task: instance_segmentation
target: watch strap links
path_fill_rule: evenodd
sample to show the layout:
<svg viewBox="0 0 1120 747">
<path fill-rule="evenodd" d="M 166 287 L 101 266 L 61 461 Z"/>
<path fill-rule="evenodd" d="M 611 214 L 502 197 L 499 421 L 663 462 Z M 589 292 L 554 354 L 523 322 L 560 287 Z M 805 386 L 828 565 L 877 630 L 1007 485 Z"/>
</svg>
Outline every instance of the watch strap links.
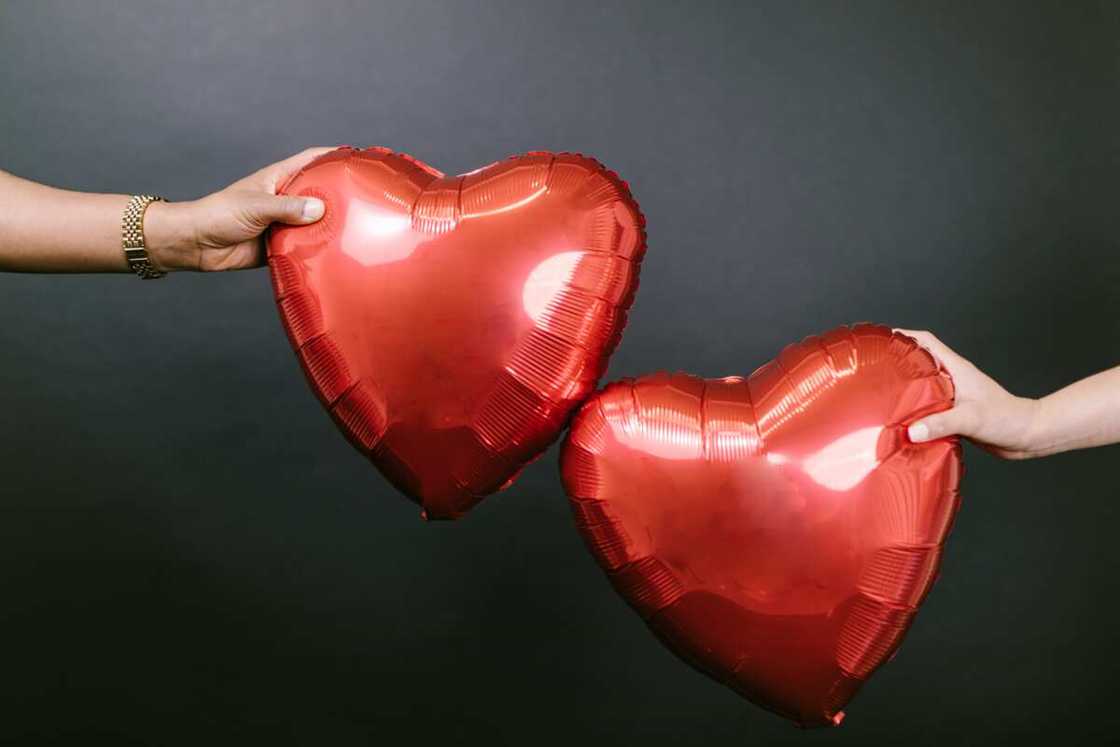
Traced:
<svg viewBox="0 0 1120 747">
<path fill-rule="evenodd" d="M 143 225 L 145 212 L 152 202 L 164 200 L 156 195 L 133 195 L 129 201 L 122 216 L 122 248 L 129 267 L 140 279 L 155 279 L 163 277 L 166 273 L 153 266 L 145 244 Z"/>
</svg>

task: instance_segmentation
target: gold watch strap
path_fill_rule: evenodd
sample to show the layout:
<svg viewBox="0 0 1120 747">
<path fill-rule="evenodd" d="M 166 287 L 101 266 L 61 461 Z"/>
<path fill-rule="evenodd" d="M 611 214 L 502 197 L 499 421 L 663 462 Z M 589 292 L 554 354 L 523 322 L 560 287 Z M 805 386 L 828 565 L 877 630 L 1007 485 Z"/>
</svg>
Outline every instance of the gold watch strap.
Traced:
<svg viewBox="0 0 1120 747">
<path fill-rule="evenodd" d="M 122 218 L 122 247 L 130 269 L 142 279 L 154 279 L 163 277 L 166 273 L 155 268 L 151 263 L 145 244 L 143 225 L 145 211 L 152 202 L 163 201 L 162 197 L 151 195 L 133 195 L 127 205 Z"/>
</svg>

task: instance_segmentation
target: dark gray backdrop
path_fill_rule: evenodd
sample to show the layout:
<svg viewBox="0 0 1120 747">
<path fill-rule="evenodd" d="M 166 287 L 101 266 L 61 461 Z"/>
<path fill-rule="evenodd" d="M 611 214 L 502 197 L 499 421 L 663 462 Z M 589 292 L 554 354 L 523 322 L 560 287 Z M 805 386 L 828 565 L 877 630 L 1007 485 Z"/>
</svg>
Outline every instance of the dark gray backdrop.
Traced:
<svg viewBox="0 0 1120 747">
<path fill-rule="evenodd" d="M 1117 449 L 1107 449 L 1007 464 L 968 448 L 964 503 L 938 584 L 897 657 L 867 684 L 840 731 L 800 732 L 690 670 L 661 647 L 610 589 L 572 528 L 552 451 L 460 523 L 426 525 L 339 436 L 305 385 L 278 322 L 265 271 L 140 283 L 131 277 L 0 276 L 0 738 L 18 742 L 360 744 L 388 738 L 427 743 L 763 744 L 982 743 L 1032 735 L 1055 740 L 1101 738 L 1120 727 L 1113 701 L 1117 672 Z M 529 148 L 594 153 L 630 181 L 649 221 L 650 241 L 638 300 L 610 378 L 669 367 L 707 375 L 746 374 L 792 340 L 857 319 L 932 329 L 1018 393 L 1037 395 L 1119 361 L 1120 14 L 1115 3 L 973 3 L 253 2 L 18 2 L 0 1 L 0 167 L 37 180 L 81 189 L 196 197 L 309 144 L 387 144 L 456 173 Z"/>
</svg>

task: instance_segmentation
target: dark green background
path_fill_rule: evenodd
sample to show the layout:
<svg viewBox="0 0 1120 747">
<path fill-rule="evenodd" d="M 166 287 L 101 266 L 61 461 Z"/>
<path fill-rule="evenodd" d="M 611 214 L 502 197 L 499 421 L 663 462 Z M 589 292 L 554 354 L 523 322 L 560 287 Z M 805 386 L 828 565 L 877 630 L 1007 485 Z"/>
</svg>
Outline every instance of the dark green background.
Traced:
<svg viewBox="0 0 1120 747">
<path fill-rule="evenodd" d="M 869 681 L 839 731 L 801 732 L 695 673 L 664 650 L 609 587 L 572 528 L 552 451 L 460 523 L 426 525 L 341 438 L 308 389 L 283 336 L 264 271 L 143 283 L 129 277 L 0 276 L 0 738 L 19 744 L 458 744 L 989 744 L 1029 737 L 1054 744 L 1103 741 L 1118 730 L 1117 449 L 1007 464 L 968 448 L 963 506 L 938 583 L 896 659 Z M 42 181 L 81 189 L 196 197 L 309 144 L 387 144 L 457 173 L 526 149 L 577 150 L 597 155 L 629 180 L 648 218 L 650 241 L 638 300 L 610 377 L 677 368 L 709 376 L 748 373 L 790 341 L 857 319 L 933 330 L 1019 394 L 1037 395 L 1120 361 L 1120 187 L 1120 9 L 1113 3 L 311 2 L 56 2 L 3 0 L 0 4 L 0 167 Z"/>
</svg>

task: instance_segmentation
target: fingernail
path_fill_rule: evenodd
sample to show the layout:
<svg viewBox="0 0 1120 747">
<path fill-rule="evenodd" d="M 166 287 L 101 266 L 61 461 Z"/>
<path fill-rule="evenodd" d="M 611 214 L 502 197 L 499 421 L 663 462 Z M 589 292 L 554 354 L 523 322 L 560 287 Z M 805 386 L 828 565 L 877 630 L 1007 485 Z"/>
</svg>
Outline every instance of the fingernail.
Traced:
<svg viewBox="0 0 1120 747">
<path fill-rule="evenodd" d="M 921 422 L 910 425 L 908 431 L 908 435 L 911 442 L 920 443 L 928 440 L 930 435 L 928 426 Z"/>
<path fill-rule="evenodd" d="M 306 198 L 303 203 L 302 210 L 302 217 L 307 220 L 312 221 L 320 219 L 323 215 L 325 210 L 325 206 L 322 200 L 315 198 Z"/>
</svg>

